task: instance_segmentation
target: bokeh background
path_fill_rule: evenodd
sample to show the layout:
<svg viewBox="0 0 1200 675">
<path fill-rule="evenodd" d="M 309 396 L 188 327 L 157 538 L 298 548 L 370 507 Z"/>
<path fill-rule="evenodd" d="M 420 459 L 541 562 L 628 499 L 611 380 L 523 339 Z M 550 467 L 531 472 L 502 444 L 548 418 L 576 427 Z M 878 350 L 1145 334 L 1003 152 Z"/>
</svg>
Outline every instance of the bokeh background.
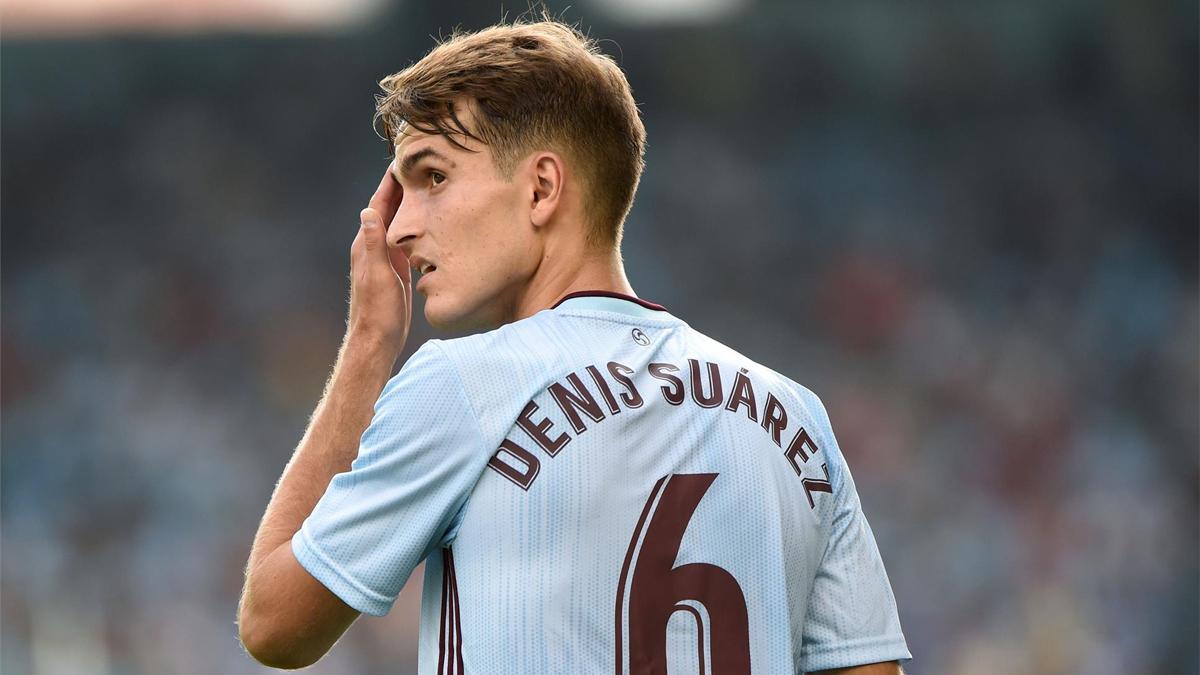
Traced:
<svg viewBox="0 0 1200 675">
<path fill-rule="evenodd" d="M 1198 260 L 1197 3 L 1167 0 L 801 3 L 784 0 L 577 0 L 548 6 L 586 27 L 625 68 L 648 126 L 647 166 L 623 249 L 633 287 L 697 327 L 815 390 L 826 402 L 889 571 L 917 674 L 1197 673 L 1198 667 Z M 490 25 L 518 3 L 246 0 L 242 2 L 7 0 L 0 13 L 2 230 L 2 670 L 6 674 L 264 673 L 238 646 L 235 616 L 243 569 L 259 518 L 321 392 L 345 324 L 348 250 L 358 217 L 389 159 L 371 123 L 378 80 L 422 56 L 438 34 Z M 389 617 L 360 619 L 312 673 L 415 673 L 418 573 Z M 419 319 L 408 350 L 437 335 Z"/>
</svg>

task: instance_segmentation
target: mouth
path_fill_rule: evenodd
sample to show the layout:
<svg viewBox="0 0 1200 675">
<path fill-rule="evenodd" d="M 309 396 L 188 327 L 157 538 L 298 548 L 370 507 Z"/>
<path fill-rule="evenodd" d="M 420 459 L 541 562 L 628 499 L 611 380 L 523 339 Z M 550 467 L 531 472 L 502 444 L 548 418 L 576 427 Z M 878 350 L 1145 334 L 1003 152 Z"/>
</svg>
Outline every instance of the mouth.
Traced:
<svg viewBox="0 0 1200 675">
<path fill-rule="evenodd" d="M 419 276 L 414 285 L 414 289 L 419 289 L 429 276 L 437 270 L 437 266 L 431 263 L 422 261 L 419 265 L 416 266 L 415 270 Z"/>
</svg>

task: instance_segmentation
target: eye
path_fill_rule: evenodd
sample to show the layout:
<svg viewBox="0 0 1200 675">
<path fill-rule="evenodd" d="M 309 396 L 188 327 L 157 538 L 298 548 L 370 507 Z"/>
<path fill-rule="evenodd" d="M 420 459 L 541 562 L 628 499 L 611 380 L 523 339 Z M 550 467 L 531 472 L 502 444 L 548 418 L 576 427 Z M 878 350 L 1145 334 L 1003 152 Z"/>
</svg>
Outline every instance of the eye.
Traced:
<svg viewBox="0 0 1200 675">
<path fill-rule="evenodd" d="M 429 175 L 431 181 L 434 186 L 439 185 L 446 180 L 446 176 L 438 171 L 430 171 Z"/>
</svg>

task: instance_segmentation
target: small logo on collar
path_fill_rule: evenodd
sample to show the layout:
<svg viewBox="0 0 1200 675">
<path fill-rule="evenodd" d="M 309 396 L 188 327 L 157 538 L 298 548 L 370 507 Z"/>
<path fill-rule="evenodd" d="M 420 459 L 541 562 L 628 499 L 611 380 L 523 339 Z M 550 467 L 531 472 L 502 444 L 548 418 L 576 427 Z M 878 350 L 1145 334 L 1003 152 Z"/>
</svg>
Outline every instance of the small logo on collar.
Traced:
<svg viewBox="0 0 1200 675">
<path fill-rule="evenodd" d="M 632 328 L 631 334 L 634 341 L 641 346 L 650 346 L 650 340 L 646 334 L 639 328 Z"/>
</svg>

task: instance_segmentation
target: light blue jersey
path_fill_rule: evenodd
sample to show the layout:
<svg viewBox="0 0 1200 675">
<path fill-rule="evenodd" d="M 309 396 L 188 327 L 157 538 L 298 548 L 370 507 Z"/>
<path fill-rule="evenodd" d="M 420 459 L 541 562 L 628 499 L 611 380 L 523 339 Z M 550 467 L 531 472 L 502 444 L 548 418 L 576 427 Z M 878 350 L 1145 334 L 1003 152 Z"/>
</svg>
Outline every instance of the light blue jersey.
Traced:
<svg viewBox="0 0 1200 675">
<path fill-rule="evenodd" d="M 419 654 L 420 673 L 704 673 L 795 673 L 910 658 L 884 566 L 823 406 L 811 391 L 692 329 L 657 305 L 610 294 L 571 295 L 555 307 L 487 333 L 423 345 L 385 387 L 350 471 L 337 475 L 291 544 L 300 564 L 349 605 L 369 615 L 386 615 L 413 569 L 426 559 Z"/>
</svg>

